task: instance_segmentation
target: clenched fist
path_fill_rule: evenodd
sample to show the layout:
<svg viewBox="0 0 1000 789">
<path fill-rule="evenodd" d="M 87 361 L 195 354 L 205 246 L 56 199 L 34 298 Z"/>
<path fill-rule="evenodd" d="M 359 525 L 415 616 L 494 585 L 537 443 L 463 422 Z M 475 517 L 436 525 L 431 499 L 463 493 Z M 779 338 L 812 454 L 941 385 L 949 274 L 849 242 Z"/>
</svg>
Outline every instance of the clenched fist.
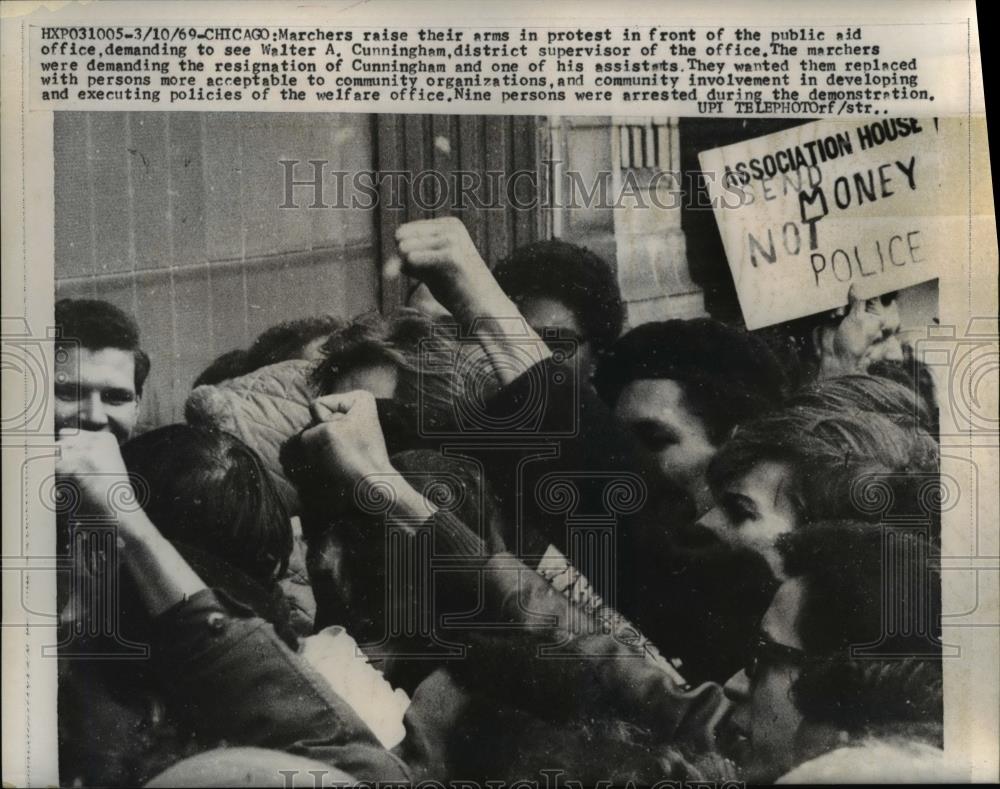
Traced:
<svg viewBox="0 0 1000 789">
<path fill-rule="evenodd" d="M 71 485 L 80 498 L 80 507 L 93 514 L 115 517 L 119 514 L 115 510 L 114 502 L 118 497 L 132 500 L 131 484 L 115 435 L 110 432 L 79 431 L 75 433 L 61 431 L 57 440 L 59 455 L 56 464 L 56 472 L 61 484 Z"/>
<path fill-rule="evenodd" d="M 388 484 L 393 490 L 394 506 L 387 516 L 426 519 L 436 509 L 419 494 L 391 464 L 386 448 L 373 396 L 368 391 L 358 391 L 329 395 L 312 402 L 311 408 L 316 424 L 302 433 L 300 440 L 306 455 L 328 472 L 332 478 L 366 497 L 372 488 L 365 490 L 365 486 L 382 486 Z"/>
<path fill-rule="evenodd" d="M 390 473 L 392 470 L 378 417 L 374 397 L 368 391 L 358 390 L 339 394 L 327 395 L 312 402 L 311 411 L 316 424 L 302 433 L 301 442 L 306 453 L 335 479 L 351 486 L 368 475 Z"/>
<path fill-rule="evenodd" d="M 448 217 L 410 222 L 399 227 L 396 232 L 397 247 L 402 260 L 402 272 L 425 283 L 433 295 L 443 306 L 460 320 L 473 320 L 484 317 L 496 317 L 498 312 L 507 317 L 518 314 L 493 277 L 488 267 L 476 248 L 463 223 L 458 218 Z"/>
<path fill-rule="evenodd" d="M 411 222 L 403 225 L 395 233 L 405 273 L 420 280 L 427 285 L 435 299 L 476 337 L 491 364 L 497 381 L 502 385 L 510 384 L 523 370 L 523 354 L 526 342 L 531 342 L 538 362 L 550 354 L 549 349 L 537 336 L 521 315 L 517 307 L 502 289 L 476 249 L 464 225 L 456 217 Z"/>
</svg>

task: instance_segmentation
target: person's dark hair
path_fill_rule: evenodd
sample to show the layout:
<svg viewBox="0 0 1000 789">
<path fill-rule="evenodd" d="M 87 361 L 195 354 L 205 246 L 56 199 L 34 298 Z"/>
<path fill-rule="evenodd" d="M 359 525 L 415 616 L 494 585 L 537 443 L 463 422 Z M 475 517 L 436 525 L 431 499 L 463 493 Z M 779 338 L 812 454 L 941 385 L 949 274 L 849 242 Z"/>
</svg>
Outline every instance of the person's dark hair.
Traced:
<svg viewBox="0 0 1000 789">
<path fill-rule="evenodd" d="M 330 393 L 340 375 L 352 369 L 377 364 L 391 364 L 399 371 L 394 400 L 401 406 L 419 415 L 423 425 L 451 425 L 455 419 L 457 399 L 463 396 L 463 382 L 458 364 L 439 363 L 446 359 L 459 360 L 459 344 L 439 322 L 415 309 L 403 308 L 386 317 L 374 312 L 359 315 L 346 326 L 331 335 L 323 347 L 324 358 L 318 363 L 312 374 L 312 381 L 320 394 Z"/>
<path fill-rule="evenodd" d="M 132 352 L 134 359 L 134 384 L 137 395 L 141 397 L 144 384 L 150 369 L 150 358 L 140 347 L 139 329 L 134 319 L 116 306 L 104 300 L 63 298 L 55 303 L 55 324 L 58 334 L 55 344 L 56 349 L 68 347 L 78 344 L 88 350 L 95 351 L 111 348 Z"/>
<path fill-rule="evenodd" d="M 247 372 L 284 361 L 301 358 L 304 347 L 317 338 L 328 336 L 341 329 L 346 325 L 344 320 L 331 315 L 324 315 L 285 321 L 267 329 L 256 338 L 246 353 Z"/>
<path fill-rule="evenodd" d="M 621 332 L 624 319 L 624 309 L 616 276 L 606 261 L 588 249 L 557 239 L 552 239 L 518 247 L 505 259 L 496 265 L 493 272 L 498 283 L 507 295 L 516 303 L 527 297 L 545 297 L 564 304 L 574 313 L 583 330 L 585 339 L 590 341 L 595 351 L 599 353 L 611 346 Z"/>
<path fill-rule="evenodd" d="M 123 459 L 137 489 L 137 497 L 147 515 L 167 539 L 194 546 L 223 559 L 265 586 L 285 573 L 293 545 L 290 519 L 269 475 L 254 451 L 236 437 L 226 432 L 176 424 L 153 430 L 129 441 L 122 448 Z"/>
<path fill-rule="evenodd" d="M 315 629 L 335 624 L 345 626 L 361 642 L 384 639 L 391 608 L 406 599 L 408 608 L 395 612 L 400 621 L 416 621 L 427 615 L 430 600 L 418 595 L 401 595 L 402 590 L 415 583 L 415 579 L 386 575 L 395 571 L 387 561 L 386 520 L 391 514 L 367 509 L 365 504 L 390 504 L 391 497 L 382 500 L 382 492 L 365 499 L 351 486 L 332 485 L 308 461 L 298 436 L 284 444 L 281 457 L 285 472 L 297 487 L 302 503 L 302 531 L 307 543 L 307 567 L 316 602 Z M 482 539 L 483 548 L 489 555 L 504 550 L 496 500 L 480 469 L 465 459 L 446 457 L 437 450 L 407 450 L 391 455 L 392 465 L 415 490 L 466 526 L 471 540 Z M 425 657 L 406 658 L 420 653 L 410 636 L 394 635 L 390 647 L 405 654 L 382 664 L 382 671 L 393 685 L 411 692 L 439 664 Z M 435 583 L 433 627 L 442 627 L 440 615 L 464 610 L 465 600 L 453 607 L 443 584 Z M 432 549 L 439 557 L 452 552 L 457 546 L 435 530 Z M 386 596 L 387 584 L 395 584 L 393 596 Z M 412 535 L 397 534 L 398 539 L 417 539 Z M 440 522 L 435 518 L 431 523 L 437 528 Z"/>
<path fill-rule="evenodd" d="M 747 332 L 708 318 L 688 320 L 677 319 L 640 325 L 619 339 L 599 364 L 594 383 L 603 398 L 612 409 L 623 389 L 631 382 L 642 379 L 670 379 L 683 389 L 686 407 L 704 421 L 710 439 L 717 445 L 725 440 L 736 425 L 780 406 L 787 391 L 787 381 L 783 368 L 766 344 Z"/>
<path fill-rule="evenodd" d="M 865 479 L 879 479 L 894 492 L 897 506 L 920 507 L 919 490 L 937 475 L 939 454 L 936 442 L 922 429 L 899 426 L 888 417 L 873 411 L 840 411 L 821 400 L 804 405 L 795 404 L 740 426 L 709 463 L 707 475 L 710 486 L 717 495 L 760 463 L 768 461 L 788 464 L 791 474 L 787 491 L 796 508 L 800 526 L 831 519 L 866 518 L 867 506 L 857 486 Z M 882 514 L 873 509 L 867 516 L 876 518 Z"/>
<path fill-rule="evenodd" d="M 940 635 L 940 577 L 933 567 L 933 546 L 918 534 L 894 530 L 892 534 L 858 522 L 833 522 L 783 535 L 777 543 L 786 576 L 804 581 L 804 596 L 795 626 L 808 657 L 793 688 L 793 701 L 808 722 L 827 724 L 857 736 L 886 732 L 904 724 L 911 733 L 926 725 L 926 731 L 939 738 L 943 704 Z M 907 596 L 899 601 L 907 621 L 886 630 L 886 593 L 890 587 Z M 852 656 L 852 648 L 869 647 L 868 655 Z M 895 578 L 887 582 L 885 572 L 894 572 Z"/>
<path fill-rule="evenodd" d="M 319 392 L 324 393 L 331 391 L 340 375 L 348 370 L 362 366 L 384 363 L 392 364 L 400 368 L 407 367 L 409 361 L 401 348 L 397 347 L 396 340 L 413 341 L 410 337 L 399 337 L 391 317 L 387 318 L 376 312 L 368 312 L 357 316 L 346 325 L 331 334 L 322 349 L 324 358 L 319 362 L 312 374 L 312 378 Z"/>
<path fill-rule="evenodd" d="M 212 361 L 210 365 L 203 370 L 196 379 L 192 388 L 204 385 L 214 385 L 230 379 L 237 378 L 252 371 L 249 367 L 249 359 L 247 351 L 240 349 L 235 349 L 222 354 Z"/>
</svg>

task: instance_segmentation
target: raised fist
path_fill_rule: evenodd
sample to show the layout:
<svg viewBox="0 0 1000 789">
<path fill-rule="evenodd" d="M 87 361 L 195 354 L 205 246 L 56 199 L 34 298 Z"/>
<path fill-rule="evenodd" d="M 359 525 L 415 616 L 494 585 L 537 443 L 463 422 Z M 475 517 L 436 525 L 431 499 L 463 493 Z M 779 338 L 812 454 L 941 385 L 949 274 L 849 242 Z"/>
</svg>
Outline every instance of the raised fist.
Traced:
<svg viewBox="0 0 1000 789">
<path fill-rule="evenodd" d="M 367 391 L 357 390 L 339 394 L 326 395 L 312 402 L 311 409 L 316 424 L 304 431 L 301 436 L 302 445 L 307 455 L 328 472 L 331 477 L 347 485 L 353 485 L 369 475 L 391 473 L 392 470 L 379 421 L 374 397 Z"/>
<path fill-rule="evenodd" d="M 437 301 L 460 320 L 473 320 L 484 317 L 507 316 L 518 314 L 496 282 L 487 265 L 477 250 L 464 224 L 456 217 L 408 222 L 397 229 L 396 238 L 403 273 L 426 284 Z"/>
<path fill-rule="evenodd" d="M 75 432 L 63 430 L 57 437 L 59 456 L 56 462 L 56 471 L 60 484 L 72 486 L 79 500 L 76 510 L 116 518 L 120 513 L 115 510 L 115 501 L 135 501 L 130 479 L 124 463 L 116 436 L 108 431 L 82 431 Z"/>
</svg>

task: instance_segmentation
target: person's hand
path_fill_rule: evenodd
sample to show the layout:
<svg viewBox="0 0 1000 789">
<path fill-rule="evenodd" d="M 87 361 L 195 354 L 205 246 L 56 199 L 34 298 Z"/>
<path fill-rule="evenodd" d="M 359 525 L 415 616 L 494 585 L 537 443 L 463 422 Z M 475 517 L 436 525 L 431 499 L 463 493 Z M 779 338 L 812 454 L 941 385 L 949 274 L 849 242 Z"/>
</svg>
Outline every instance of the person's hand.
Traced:
<svg viewBox="0 0 1000 789">
<path fill-rule="evenodd" d="M 374 396 L 367 391 L 357 390 L 339 394 L 331 394 L 313 401 L 310 408 L 316 424 L 302 433 L 301 440 L 305 452 L 335 479 L 352 486 L 365 477 L 393 472 L 379 421 Z"/>
<path fill-rule="evenodd" d="M 884 321 L 880 310 L 871 307 L 878 299 L 865 300 L 857 297 L 853 285 L 848 292 L 848 304 L 833 313 L 841 322 L 834 328 L 822 329 L 824 333 L 820 343 L 820 377 L 824 378 L 862 372 L 885 351 L 890 350 L 884 343 Z"/>
<path fill-rule="evenodd" d="M 862 359 L 862 366 L 865 370 L 877 361 L 901 362 L 904 358 L 904 351 L 900 335 L 901 323 L 899 307 L 895 298 L 889 300 L 881 298 L 869 300 L 866 310 L 879 318 L 881 326 L 880 336 L 866 351 Z"/>
<path fill-rule="evenodd" d="M 381 490 L 373 495 L 375 500 L 381 500 L 386 484 L 392 488 L 391 510 L 382 514 L 390 518 L 397 517 L 425 519 L 437 510 L 420 495 L 391 464 L 380 425 L 374 397 L 367 391 L 359 390 L 340 394 L 327 395 L 312 402 L 311 409 L 316 424 L 302 433 L 300 438 L 305 453 L 327 471 L 333 479 L 351 487 L 362 500 L 370 500 L 376 487 Z M 360 489 L 367 485 L 373 486 L 367 491 Z"/>
<path fill-rule="evenodd" d="M 136 583 L 139 596 L 143 601 L 149 614 L 154 618 L 205 588 L 205 584 L 139 507 L 133 482 L 126 469 L 116 437 L 110 432 L 81 431 L 77 433 L 61 432 L 56 439 L 60 453 L 56 463 L 57 482 L 74 488 L 70 494 L 79 497 L 75 511 L 114 519 L 117 526 L 118 547 L 123 549 L 122 557 Z M 101 551 L 100 558 L 93 562 L 86 553 L 76 558 L 83 564 L 80 572 L 93 573 L 106 572 L 104 555 Z"/>
<path fill-rule="evenodd" d="M 900 362 L 904 361 L 904 354 L 903 345 L 898 334 L 891 334 L 882 338 L 870 346 L 865 353 L 861 361 L 861 367 L 866 370 L 877 361 Z"/>
<path fill-rule="evenodd" d="M 78 501 L 74 508 L 77 515 L 83 512 L 116 518 L 120 515 L 115 506 L 115 501 L 134 502 L 134 494 L 116 437 L 110 432 L 80 431 L 74 432 L 63 430 L 57 437 L 59 456 L 56 462 L 56 472 L 59 484 L 69 486 L 72 490 L 65 492 Z"/>
<path fill-rule="evenodd" d="M 401 225 L 395 233 L 403 273 L 426 284 L 437 301 L 460 320 L 472 320 L 482 317 L 497 317 L 497 311 L 503 313 L 502 317 L 510 317 L 512 305 L 500 289 L 488 267 L 476 248 L 464 224 L 458 218 L 446 217 L 434 219 L 414 221 Z M 514 307 L 513 315 L 518 315 Z"/>
<path fill-rule="evenodd" d="M 435 299 L 477 338 L 500 385 L 507 385 L 523 372 L 526 343 L 530 343 L 538 363 L 552 353 L 523 318 L 518 308 L 502 289 L 476 249 L 464 225 L 456 217 L 409 222 L 396 230 L 397 245 L 402 259 L 402 271 L 427 285 Z"/>
</svg>

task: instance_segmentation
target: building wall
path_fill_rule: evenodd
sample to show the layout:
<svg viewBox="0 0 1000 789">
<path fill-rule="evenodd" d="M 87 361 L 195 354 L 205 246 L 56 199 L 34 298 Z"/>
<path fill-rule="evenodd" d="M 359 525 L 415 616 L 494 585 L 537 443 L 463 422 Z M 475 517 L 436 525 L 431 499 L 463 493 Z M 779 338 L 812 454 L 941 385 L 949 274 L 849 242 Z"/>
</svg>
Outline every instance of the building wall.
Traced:
<svg viewBox="0 0 1000 789">
<path fill-rule="evenodd" d="M 56 297 L 104 298 L 136 316 L 152 367 L 142 410 L 142 429 L 183 419 L 183 404 L 197 375 L 220 353 L 247 346 L 263 330 L 283 320 L 328 313 L 348 318 L 375 308 L 391 311 L 404 301 L 408 283 L 381 265 L 395 251 L 394 230 L 404 221 L 450 215 L 461 217 L 485 258 L 493 264 L 515 247 L 539 238 L 539 213 L 488 194 L 488 172 L 510 173 L 537 169 L 535 117 L 246 113 L 64 113 L 55 113 L 55 249 Z M 281 160 L 297 160 L 293 179 L 308 182 L 315 173 L 310 160 L 324 161 L 324 204 L 351 203 L 350 186 L 339 200 L 333 172 L 406 172 L 413 178 L 432 170 L 450 179 L 442 200 L 429 207 L 410 192 L 391 196 L 389 179 L 380 182 L 380 203 L 370 210 L 355 208 L 312 209 L 313 186 L 296 186 L 292 196 L 298 208 L 284 210 L 286 170 Z M 456 204 L 453 183 L 460 170 L 479 174 L 484 185 L 471 205 Z M 521 180 L 518 203 L 531 205 L 532 182 Z"/>
<path fill-rule="evenodd" d="M 196 375 L 218 354 L 247 345 L 259 332 L 282 320 L 323 313 L 349 316 L 377 306 L 379 296 L 376 257 L 376 217 L 373 211 L 308 210 L 310 192 L 300 193 L 299 210 L 276 210 L 283 200 L 284 174 L 280 159 L 327 159 L 330 171 L 372 167 L 372 117 L 346 114 L 143 113 L 55 113 L 55 249 L 56 295 L 107 299 L 135 315 L 153 365 L 143 406 L 144 423 L 152 426 L 182 419 L 184 400 Z"/>
<path fill-rule="evenodd" d="M 680 169 L 680 148 L 676 118 L 613 118 L 605 116 L 548 117 L 545 158 L 549 163 L 553 207 L 545 211 L 549 234 L 586 247 L 603 257 L 615 270 L 626 309 L 626 329 L 655 320 L 696 317 L 705 314 L 701 289 L 689 276 L 685 234 L 682 230 L 680 192 L 677 176 Z"/>
</svg>

